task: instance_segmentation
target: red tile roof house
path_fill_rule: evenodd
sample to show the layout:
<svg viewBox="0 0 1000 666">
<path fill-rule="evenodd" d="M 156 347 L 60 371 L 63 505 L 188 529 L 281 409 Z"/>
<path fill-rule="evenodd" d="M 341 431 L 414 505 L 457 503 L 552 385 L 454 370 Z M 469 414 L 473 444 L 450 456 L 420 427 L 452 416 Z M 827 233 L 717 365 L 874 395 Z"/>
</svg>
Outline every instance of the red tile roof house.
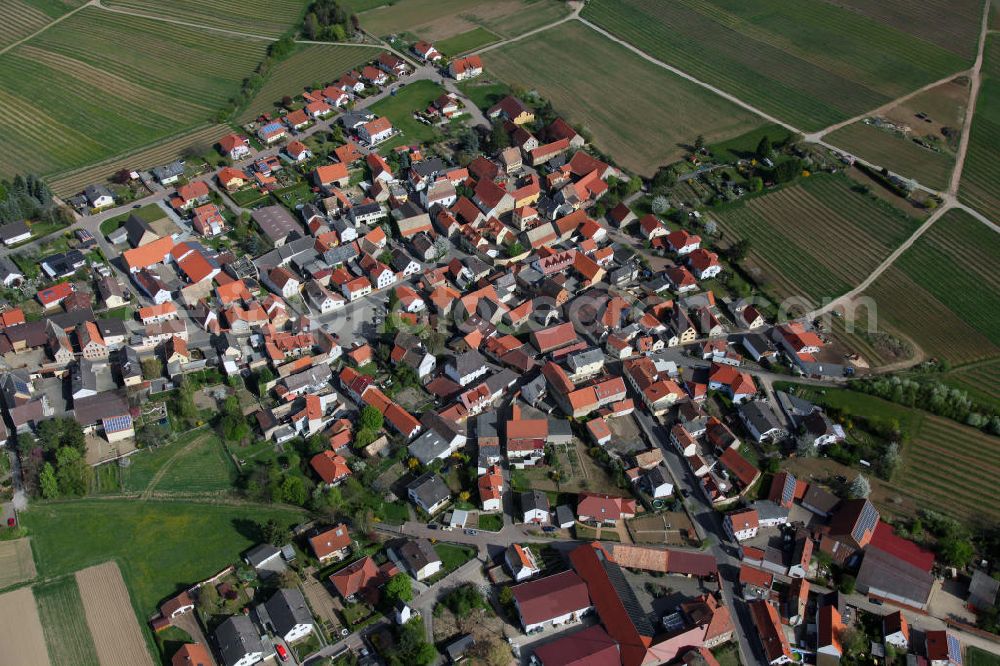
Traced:
<svg viewBox="0 0 1000 666">
<path fill-rule="evenodd" d="M 616 525 L 618 520 L 634 517 L 636 510 L 636 503 L 635 499 L 612 496 L 606 494 L 584 493 L 579 495 L 579 499 L 577 507 L 577 516 L 580 521 L 586 521 L 591 520 L 612 525 Z"/>
<path fill-rule="evenodd" d="M 415 43 L 412 48 L 415 54 L 426 61 L 432 62 L 440 60 L 443 56 L 433 45 L 425 41 L 422 40 Z"/>
<path fill-rule="evenodd" d="M 699 236 L 691 234 L 683 230 L 678 230 L 668 234 L 666 238 L 668 244 L 671 250 L 678 255 L 683 256 L 691 253 L 700 247 L 701 240 Z"/>
<path fill-rule="evenodd" d="M 349 601 L 354 599 L 356 595 L 361 594 L 370 602 L 377 601 L 378 595 L 378 588 L 398 572 L 395 566 L 391 563 L 378 567 L 371 555 L 354 562 L 330 576 L 329 580 L 342 598 Z"/>
<path fill-rule="evenodd" d="M 309 124 L 311 120 L 304 110 L 301 109 L 293 111 L 286 115 L 283 120 L 289 127 L 296 130 L 304 127 Z"/>
<path fill-rule="evenodd" d="M 375 145 L 390 138 L 394 134 L 394 129 L 390 120 L 385 117 L 380 117 L 363 124 L 357 128 L 357 132 L 360 139 L 369 146 Z"/>
<path fill-rule="evenodd" d="M 543 666 L 606 666 L 617 665 L 621 663 L 618 644 L 599 624 L 564 635 L 541 646 L 534 650 L 533 657 Z"/>
<path fill-rule="evenodd" d="M 523 629 L 527 633 L 550 626 L 556 626 L 578 622 L 584 615 L 593 609 L 587 586 L 577 573 L 569 570 L 554 575 L 517 585 L 511 588 Z"/>
<path fill-rule="evenodd" d="M 728 534 L 734 539 L 738 541 L 744 541 L 752 538 L 756 536 L 759 525 L 759 519 L 757 511 L 753 509 L 738 511 L 727 514 L 724 520 L 724 526 Z"/>
<path fill-rule="evenodd" d="M 351 471 L 347 464 L 347 460 L 342 456 L 330 450 L 326 450 L 316 455 L 310 460 L 310 464 L 313 469 L 326 485 L 334 485 L 345 479 L 351 475 Z"/>
<path fill-rule="evenodd" d="M 476 55 L 472 55 L 464 58 L 457 58 L 451 61 L 449 65 L 449 74 L 455 79 L 460 81 L 478 76 L 483 73 L 483 68 L 480 56 Z"/>
<path fill-rule="evenodd" d="M 47 309 L 56 307 L 72 294 L 75 290 L 74 286 L 68 282 L 63 282 L 37 292 L 36 297 L 41 305 Z"/>
<path fill-rule="evenodd" d="M 730 365 L 713 363 L 709 375 L 709 389 L 721 391 L 731 398 L 734 403 L 741 403 L 753 397 L 757 392 L 757 388 L 752 378 L 748 373 L 742 372 Z"/>
<path fill-rule="evenodd" d="M 219 145 L 221 152 L 233 160 L 238 160 L 250 156 L 249 140 L 245 137 L 234 134 L 230 134 L 219 139 Z"/>
<path fill-rule="evenodd" d="M 352 541 L 347 526 L 342 523 L 309 537 L 308 541 L 314 554 L 321 564 L 334 559 L 338 561 L 342 560 L 349 554 Z"/>
<path fill-rule="evenodd" d="M 758 634 L 764 653 L 767 664 L 775 665 L 790 663 L 794 660 L 789 643 L 782 629 L 777 611 L 768 601 L 758 600 L 749 603 L 751 617 L 757 629 Z"/>
</svg>

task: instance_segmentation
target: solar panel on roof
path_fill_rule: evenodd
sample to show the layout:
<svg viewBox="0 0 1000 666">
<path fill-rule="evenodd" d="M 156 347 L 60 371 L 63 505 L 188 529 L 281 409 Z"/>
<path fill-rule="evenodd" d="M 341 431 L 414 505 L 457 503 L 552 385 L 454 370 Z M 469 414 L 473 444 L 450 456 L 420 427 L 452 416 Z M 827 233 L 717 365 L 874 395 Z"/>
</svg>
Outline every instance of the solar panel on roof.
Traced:
<svg viewBox="0 0 1000 666">
<path fill-rule="evenodd" d="M 132 428 L 132 418 L 128 415 L 122 415 L 124 416 L 119 416 L 103 419 L 102 423 L 106 433 L 120 432 Z"/>
<path fill-rule="evenodd" d="M 796 484 L 794 477 L 790 474 L 786 474 L 784 484 L 782 491 L 782 503 L 792 503 L 794 499 L 794 495 Z"/>
<path fill-rule="evenodd" d="M 947 635 L 947 642 L 949 658 L 954 664 L 962 665 L 961 645 L 957 638 L 951 635 Z"/>
<path fill-rule="evenodd" d="M 879 513 L 870 502 L 866 502 L 863 508 L 858 520 L 852 533 L 852 537 L 859 541 L 864 534 L 869 531 L 873 532 L 876 525 L 879 519 Z"/>
</svg>

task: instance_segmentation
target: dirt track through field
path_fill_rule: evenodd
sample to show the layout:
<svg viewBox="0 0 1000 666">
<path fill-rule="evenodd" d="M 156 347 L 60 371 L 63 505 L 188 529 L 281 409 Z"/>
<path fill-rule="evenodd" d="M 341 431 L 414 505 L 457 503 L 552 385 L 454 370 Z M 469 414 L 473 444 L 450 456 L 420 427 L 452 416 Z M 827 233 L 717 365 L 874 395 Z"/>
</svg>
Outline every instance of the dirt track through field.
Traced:
<svg viewBox="0 0 1000 666">
<path fill-rule="evenodd" d="M 81 598 L 84 605 L 87 624 L 91 632 L 101 666 L 153 666 L 147 646 L 135 615 L 127 589 L 117 564 L 112 561 L 76 572 L 76 578 Z"/>
<path fill-rule="evenodd" d="M 6 666 L 44 666 L 50 663 L 45 645 L 44 635 L 33 595 L 28 586 L 0 596 L 0 661 Z"/>
</svg>

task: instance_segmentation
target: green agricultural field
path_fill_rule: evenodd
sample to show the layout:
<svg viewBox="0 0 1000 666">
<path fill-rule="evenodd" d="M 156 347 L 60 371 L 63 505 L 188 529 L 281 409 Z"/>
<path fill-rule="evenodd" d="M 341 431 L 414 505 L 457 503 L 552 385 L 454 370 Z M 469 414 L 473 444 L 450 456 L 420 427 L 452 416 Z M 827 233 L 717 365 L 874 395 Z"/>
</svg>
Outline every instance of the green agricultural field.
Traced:
<svg viewBox="0 0 1000 666">
<path fill-rule="evenodd" d="M 32 590 L 43 629 L 48 653 L 51 664 L 63 666 L 97 666 L 99 662 L 91 634 L 87 624 L 83 605 L 75 577 L 68 575 L 57 580 L 36 585 Z"/>
<path fill-rule="evenodd" d="M 1000 411 L 1000 359 L 992 360 L 963 367 L 947 373 L 941 378 L 944 383 L 967 392 L 970 398 L 985 405 L 989 405 Z"/>
<path fill-rule="evenodd" d="M 6 137 L 2 176 L 15 171 L 35 171 L 46 175 L 73 170 L 143 146 L 206 122 L 240 88 L 241 82 L 263 57 L 266 42 L 215 34 L 208 38 L 204 31 L 88 7 L 0 57 L 0 132 Z"/>
<path fill-rule="evenodd" d="M 378 57 L 380 52 L 374 48 L 337 44 L 299 46 L 293 55 L 274 66 L 261 89 L 241 112 L 238 122 L 246 122 L 265 112 L 273 112 L 284 96 L 296 97 L 301 95 L 307 87 L 331 83 L 353 69 Z"/>
<path fill-rule="evenodd" d="M 42 29 L 53 21 L 83 4 L 86 0 L 6 0 L 0 4 L 0 48 L 6 47 Z"/>
<path fill-rule="evenodd" d="M 943 358 L 957 365 L 1000 355 L 1000 235 L 962 211 L 954 210 L 945 214 L 892 265 L 864 294 L 874 299 L 878 309 L 879 328 L 900 331 L 920 346 L 928 357 Z"/>
<path fill-rule="evenodd" d="M 1000 666 L 1000 656 L 987 652 L 977 647 L 969 646 L 966 653 L 966 666 Z"/>
<path fill-rule="evenodd" d="M 779 146 L 784 144 L 792 137 L 792 133 L 781 125 L 767 124 L 736 137 L 707 145 L 708 150 L 719 159 L 730 162 L 736 159 L 752 159 L 756 157 L 756 150 L 762 138 L 767 137 L 771 142 L 773 146 Z"/>
<path fill-rule="evenodd" d="M 241 553 L 260 540 L 256 525 L 273 518 L 282 524 L 289 525 L 304 520 L 304 512 L 296 508 L 278 506 L 164 501 L 112 500 L 103 499 L 33 504 L 27 512 L 21 514 L 23 525 L 31 532 L 39 574 L 43 577 L 59 576 L 112 559 L 119 563 L 140 615 L 153 611 L 162 600 L 182 586 L 204 579 L 239 559 Z"/>
<path fill-rule="evenodd" d="M 908 178 L 913 179 L 926 186 L 936 189 L 947 189 L 955 157 L 949 152 L 938 152 L 921 146 L 909 139 L 861 122 L 857 122 L 827 135 L 825 141 L 876 164 L 881 165 Z"/>
<path fill-rule="evenodd" d="M 984 57 L 982 82 L 971 127 L 970 140 L 960 186 L 960 198 L 986 215 L 995 218 L 1000 206 L 1000 191 L 996 185 L 1000 180 L 1000 105 L 1000 36 L 991 33 L 988 37 Z"/>
<path fill-rule="evenodd" d="M 499 48 L 484 55 L 484 65 L 490 73 L 510 84 L 537 91 L 551 102 L 570 122 L 582 125 L 591 132 L 596 146 L 610 155 L 622 167 L 649 176 L 660 166 L 679 158 L 700 133 L 709 143 L 743 134 L 762 123 L 756 117 L 727 101 L 644 60 L 630 51 L 577 22 L 569 22 L 545 32 Z M 627 72 L 627 83 L 622 77 Z"/>
<path fill-rule="evenodd" d="M 893 479 L 894 483 L 930 501 L 932 509 L 965 518 L 979 517 L 985 515 L 1000 519 L 1000 488 L 990 481 L 1000 475 L 1000 438 L 979 431 L 936 416 L 927 415 L 916 435 L 904 445 L 901 456 L 902 464 Z M 948 460 L 948 465 L 942 465 L 941 460 Z"/>
<path fill-rule="evenodd" d="M 516 36 L 563 18 L 570 12 L 566 4 L 558 0 L 399 0 L 358 14 L 362 27 L 373 35 L 382 36 L 404 32 L 419 38 L 434 42 L 465 33 L 480 26 L 505 37 Z"/>
<path fill-rule="evenodd" d="M 766 290 L 776 299 L 799 298 L 813 305 L 842 294 L 861 282 L 905 239 L 915 230 L 919 223 L 885 202 L 851 190 L 853 182 L 845 177 L 820 174 L 801 179 L 798 183 L 735 205 L 715 214 L 728 238 L 750 240 L 749 258 L 753 268 L 764 281 Z"/>
<path fill-rule="evenodd" d="M 183 435 L 178 441 L 149 450 L 139 452 L 130 457 L 128 466 L 122 469 L 123 486 L 126 492 L 167 494 L 172 493 L 197 493 L 220 492 L 232 490 L 236 474 L 234 465 L 225 450 L 221 441 L 211 430 L 199 430 Z"/>
<path fill-rule="evenodd" d="M 55 193 L 61 196 L 68 196 L 78 193 L 88 184 L 103 182 L 122 168 L 145 169 L 172 161 L 189 149 L 201 152 L 202 148 L 213 146 L 220 138 L 232 132 L 232 128 L 219 124 L 192 128 L 148 146 L 94 163 L 88 166 L 60 172 L 48 179 L 49 185 Z"/>
<path fill-rule="evenodd" d="M 903 31 L 967 58 L 974 58 L 983 8 L 981 0 L 931 0 L 915 3 L 910 0 L 836 0 L 835 5 L 847 8 L 892 27 Z"/>
<path fill-rule="evenodd" d="M 499 36 L 486 28 L 478 27 L 471 30 L 437 42 L 435 46 L 444 56 L 451 57 L 475 50 L 500 40 Z"/>
<path fill-rule="evenodd" d="M 676 0 L 672 2 L 651 2 L 647 0 L 591 0 L 582 16 L 657 58 L 746 101 L 779 118 L 805 130 L 816 130 L 879 106 L 921 86 L 967 67 L 970 60 L 859 13 L 819 0 L 802 0 L 791 4 L 782 0 L 761 0 L 751 3 L 734 0 Z"/>
<path fill-rule="evenodd" d="M 300 0 L 215 0 L 208 2 L 197 0 L 172 0 L 168 4 L 158 0 L 106 0 L 103 5 L 135 11 L 154 16 L 176 19 L 202 26 L 207 26 L 268 37 L 278 37 L 295 29 L 300 25 L 307 3 Z"/>
<path fill-rule="evenodd" d="M 433 82 L 424 80 L 414 82 L 401 89 L 395 96 L 386 97 L 368 108 L 375 115 L 388 117 L 395 128 L 402 132 L 401 142 L 407 144 L 432 142 L 440 135 L 436 128 L 422 123 L 413 118 L 413 112 L 424 110 L 436 99 L 445 92 L 443 87 Z"/>
</svg>

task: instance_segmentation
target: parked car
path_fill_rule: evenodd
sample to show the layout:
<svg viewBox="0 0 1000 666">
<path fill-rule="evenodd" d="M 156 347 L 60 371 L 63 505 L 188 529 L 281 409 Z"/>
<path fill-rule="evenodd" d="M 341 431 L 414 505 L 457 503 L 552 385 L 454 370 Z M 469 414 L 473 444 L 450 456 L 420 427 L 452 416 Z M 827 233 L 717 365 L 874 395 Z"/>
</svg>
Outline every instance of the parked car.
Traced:
<svg viewBox="0 0 1000 666">
<path fill-rule="evenodd" d="M 283 645 L 279 644 L 276 647 L 276 651 L 281 661 L 287 661 L 289 656 L 286 649 Z"/>
<path fill-rule="evenodd" d="M 543 532 L 548 533 L 555 532 L 557 528 L 553 526 L 544 526 L 542 529 Z"/>
<path fill-rule="evenodd" d="M 433 530 L 438 528 L 437 524 L 433 523 L 427 523 L 426 528 Z"/>
</svg>

